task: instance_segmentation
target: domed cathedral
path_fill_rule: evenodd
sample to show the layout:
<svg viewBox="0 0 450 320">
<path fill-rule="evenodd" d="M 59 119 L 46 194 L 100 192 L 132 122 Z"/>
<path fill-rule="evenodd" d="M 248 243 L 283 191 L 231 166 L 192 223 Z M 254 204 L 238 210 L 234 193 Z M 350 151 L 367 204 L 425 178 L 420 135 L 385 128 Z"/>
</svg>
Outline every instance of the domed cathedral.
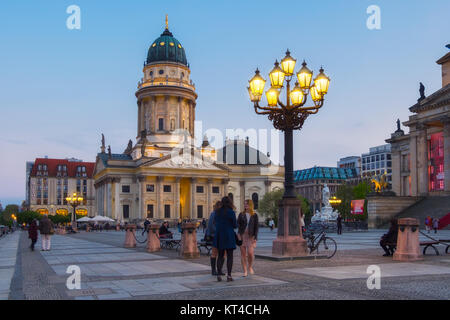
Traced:
<svg viewBox="0 0 450 320">
<path fill-rule="evenodd" d="M 274 188 L 283 187 L 283 171 L 278 169 L 275 174 L 267 175 L 261 174 L 262 169 L 275 167 L 269 162 L 252 162 L 253 156 L 243 162 L 228 155 L 240 151 L 231 144 L 220 150 L 213 149 L 205 137 L 201 147 L 194 147 L 194 125 L 197 94 L 190 78 L 190 69 L 187 61 L 185 49 L 169 30 L 166 16 L 166 25 L 162 34 L 150 44 L 141 79 L 136 92 L 138 117 L 136 143 L 130 140 L 125 150 L 120 154 L 112 153 L 110 146 L 106 147 L 105 138 L 102 134 L 101 152 L 97 154 L 94 175 L 96 194 L 96 214 L 107 216 L 122 222 L 139 222 L 146 218 L 158 220 L 200 219 L 209 217 L 214 203 L 226 195 L 232 195 L 238 212 L 242 210 L 244 199 L 262 197 L 264 193 Z M 257 160 L 266 157 L 253 148 L 250 154 L 258 152 Z"/>
<path fill-rule="evenodd" d="M 194 137 L 195 110 L 197 95 L 195 91 L 195 87 L 190 78 L 190 71 L 186 56 L 185 49 L 169 30 L 166 16 L 166 28 L 159 38 L 152 42 L 148 51 L 147 59 L 144 65 L 143 76 L 136 93 L 138 108 L 138 129 L 137 136 L 139 140 L 145 135 L 148 143 L 162 147 L 173 147 L 179 143 L 181 137 Z M 140 157 L 139 150 L 134 153 L 134 157 Z"/>
</svg>

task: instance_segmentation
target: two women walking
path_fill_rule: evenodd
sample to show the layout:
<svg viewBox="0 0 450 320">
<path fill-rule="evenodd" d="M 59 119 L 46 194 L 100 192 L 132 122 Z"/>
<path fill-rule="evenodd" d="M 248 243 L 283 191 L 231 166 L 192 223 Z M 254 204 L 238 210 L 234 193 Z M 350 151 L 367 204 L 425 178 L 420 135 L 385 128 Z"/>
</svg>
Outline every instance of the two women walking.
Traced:
<svg viewBox="0 0 450 320">
<path fill-rule="evenodd" d="M 254 274 L 253 266 L 254 256 L 254 252 L 256 245 L 258 230 L 258 219 L 257 215 L 254 211 L 252 200 L 245 200 L 244 212 L 240 213 L 237 220 L 233 204 L 229 197 L 224 197 L 221 202 L 216 203 L 210 217 L 206 234 L 208 239 L 212 239 L 213 245 L 211 260 L 212 275 L 217 275 L 217 280 L 222 282 L 222 270 L 225 260 L 225 253 L 227 262 L 227 281 L 234 281 L 231 275 L 233 264 L 233 253 L 236 248 L 236 244 L 240 245 L 241 255 L 241 262 L 243 267 L 244 275 Z M 238 228 L 238 234 L 233 230 Z"/>
</svg>

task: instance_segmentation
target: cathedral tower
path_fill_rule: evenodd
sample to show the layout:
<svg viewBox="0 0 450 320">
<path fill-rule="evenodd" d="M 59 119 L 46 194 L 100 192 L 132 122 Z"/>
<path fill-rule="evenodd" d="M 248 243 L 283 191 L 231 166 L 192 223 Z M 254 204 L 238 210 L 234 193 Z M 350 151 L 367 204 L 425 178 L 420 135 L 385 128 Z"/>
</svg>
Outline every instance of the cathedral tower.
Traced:
<svg viewBox="0 0 450 320">
<path fill-rule="evenodd" d="M 143 71 L 143 77 L 138 85 L 138 89 L 136 93 L 138 109 L 137 142 L 142 144 L 145 136 L 149 146 L 154 145 L 161 147 L 174 147 L 180 139 L 179 129 L 185 130 L 193 139 L 194 133 L 195 109 L 197 96 L 194 85 L 190 79 L 190 70 L 186 58 L 185 49 L 169 30 L 166 15 L 166 26 L 164 32 L 150 46 Z"/>
</svg>

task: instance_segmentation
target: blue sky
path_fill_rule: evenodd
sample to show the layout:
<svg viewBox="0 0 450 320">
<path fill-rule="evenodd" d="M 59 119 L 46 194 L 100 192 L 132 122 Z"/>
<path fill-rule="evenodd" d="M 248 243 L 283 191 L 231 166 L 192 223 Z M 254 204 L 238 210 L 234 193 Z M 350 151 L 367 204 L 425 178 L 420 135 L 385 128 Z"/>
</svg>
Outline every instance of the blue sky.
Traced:
<svg viewBox="0 0 450 320">
<path fill-rule="evenodd" d="M 142 67 L 149 45 L 163 32 L 165 13 L 169 15 L 170 30 L 185 48 L 198 95 L 196 118 L 203 121 L 203 129 L 212 128 L 271 128 L 271 124 L 265 117 L 254 114 L 246 92 L 247 81 L 258 66 L 266 79 L 275 59 L 283 58 L 286 47 L 297 60 L 305 59 L 316 73 L 322 64 L 332 80 L 325 105 L 318 114 L 309 118 L 301 131 L 295 134 L 295 170 L 317 165 L 333 166 L 340 157 L 361 154 L 373 146 L 383 144 L 394 130 L 396 119 L 406 120 L 409 115 L 408 109 L 418 98 L 419 81 L 423 81 L 428 95 L 441 87 L 440 67 L 434 62 L 448 52 L 450 24 L 450 1 L 351 1 L 213 1 L 61 1 L 7 1 L 1 2 L 0 19 L 0 121 L 0 201 L 4 206 L 11 202 L 21 203 L 25 192 L 25 162 L 46 155 L 53 158 L 74 157 L 93 162 L 99 149 L 101 132 L 114 152 L 123 152 L 129 138 L 135 139 L 137 116 L 135 93 L 137 81 L 142 77 Z M 81 30 L 67 30 L 66 25 L 66 8 L 73 3 L 81 8 Z M 373 4 L 381 8 L 381 30 L 368 30 L 366 8 Z"/>
</svg>

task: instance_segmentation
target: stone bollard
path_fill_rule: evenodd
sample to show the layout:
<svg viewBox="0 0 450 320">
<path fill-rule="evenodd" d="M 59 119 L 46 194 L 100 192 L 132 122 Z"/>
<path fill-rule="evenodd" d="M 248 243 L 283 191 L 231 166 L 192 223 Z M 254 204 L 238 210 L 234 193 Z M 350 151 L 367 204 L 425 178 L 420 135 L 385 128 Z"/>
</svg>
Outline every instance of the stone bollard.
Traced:
<svg viewBox="0 0 450 320">
<path fill-rule="evenodd" d="M 124 247 L 128 248 L 132 248 L 136 247 L 136 239 L 135 237 L 136 225 L 132 224 L 129 224 L 125 227 L 126 231 Z"/>
<path fill-rule="evenodd" d="M 199 250 L 197 246 L 196 225 L 195 223 L 188 222 L 182 224 L 181 229 L 182 227 L 182 234 L 180 254 L 183 258 L 188 258 L 186 259 L 194 258 L 198 258 L 200 255 Z"/>
<path fill-rule="evenodd" d="M 155 224 L 152 224 L 148 226 L 148 230 L 147 247 L 147 252 L 156 252 L 161 250 L 160 244 L 159 233 L 159 225 Z"/>
<path fill-rule="evenodd" d="M 412 218 L 402 218 L 398 220 L 398 226 L 399 228 L 398 233 L 397 244 L 397 248 L 393 256 L 393 260 L 400 261 L 412 261 L 423 260 L 422 255 L 420 251 L 419 232 L 419 220 Z"/>
<path fill-rule="evenodd" d="M 116 226 L 116 231 L 120 231 L 120 226 L 118 223 Z"/>
</svg>

